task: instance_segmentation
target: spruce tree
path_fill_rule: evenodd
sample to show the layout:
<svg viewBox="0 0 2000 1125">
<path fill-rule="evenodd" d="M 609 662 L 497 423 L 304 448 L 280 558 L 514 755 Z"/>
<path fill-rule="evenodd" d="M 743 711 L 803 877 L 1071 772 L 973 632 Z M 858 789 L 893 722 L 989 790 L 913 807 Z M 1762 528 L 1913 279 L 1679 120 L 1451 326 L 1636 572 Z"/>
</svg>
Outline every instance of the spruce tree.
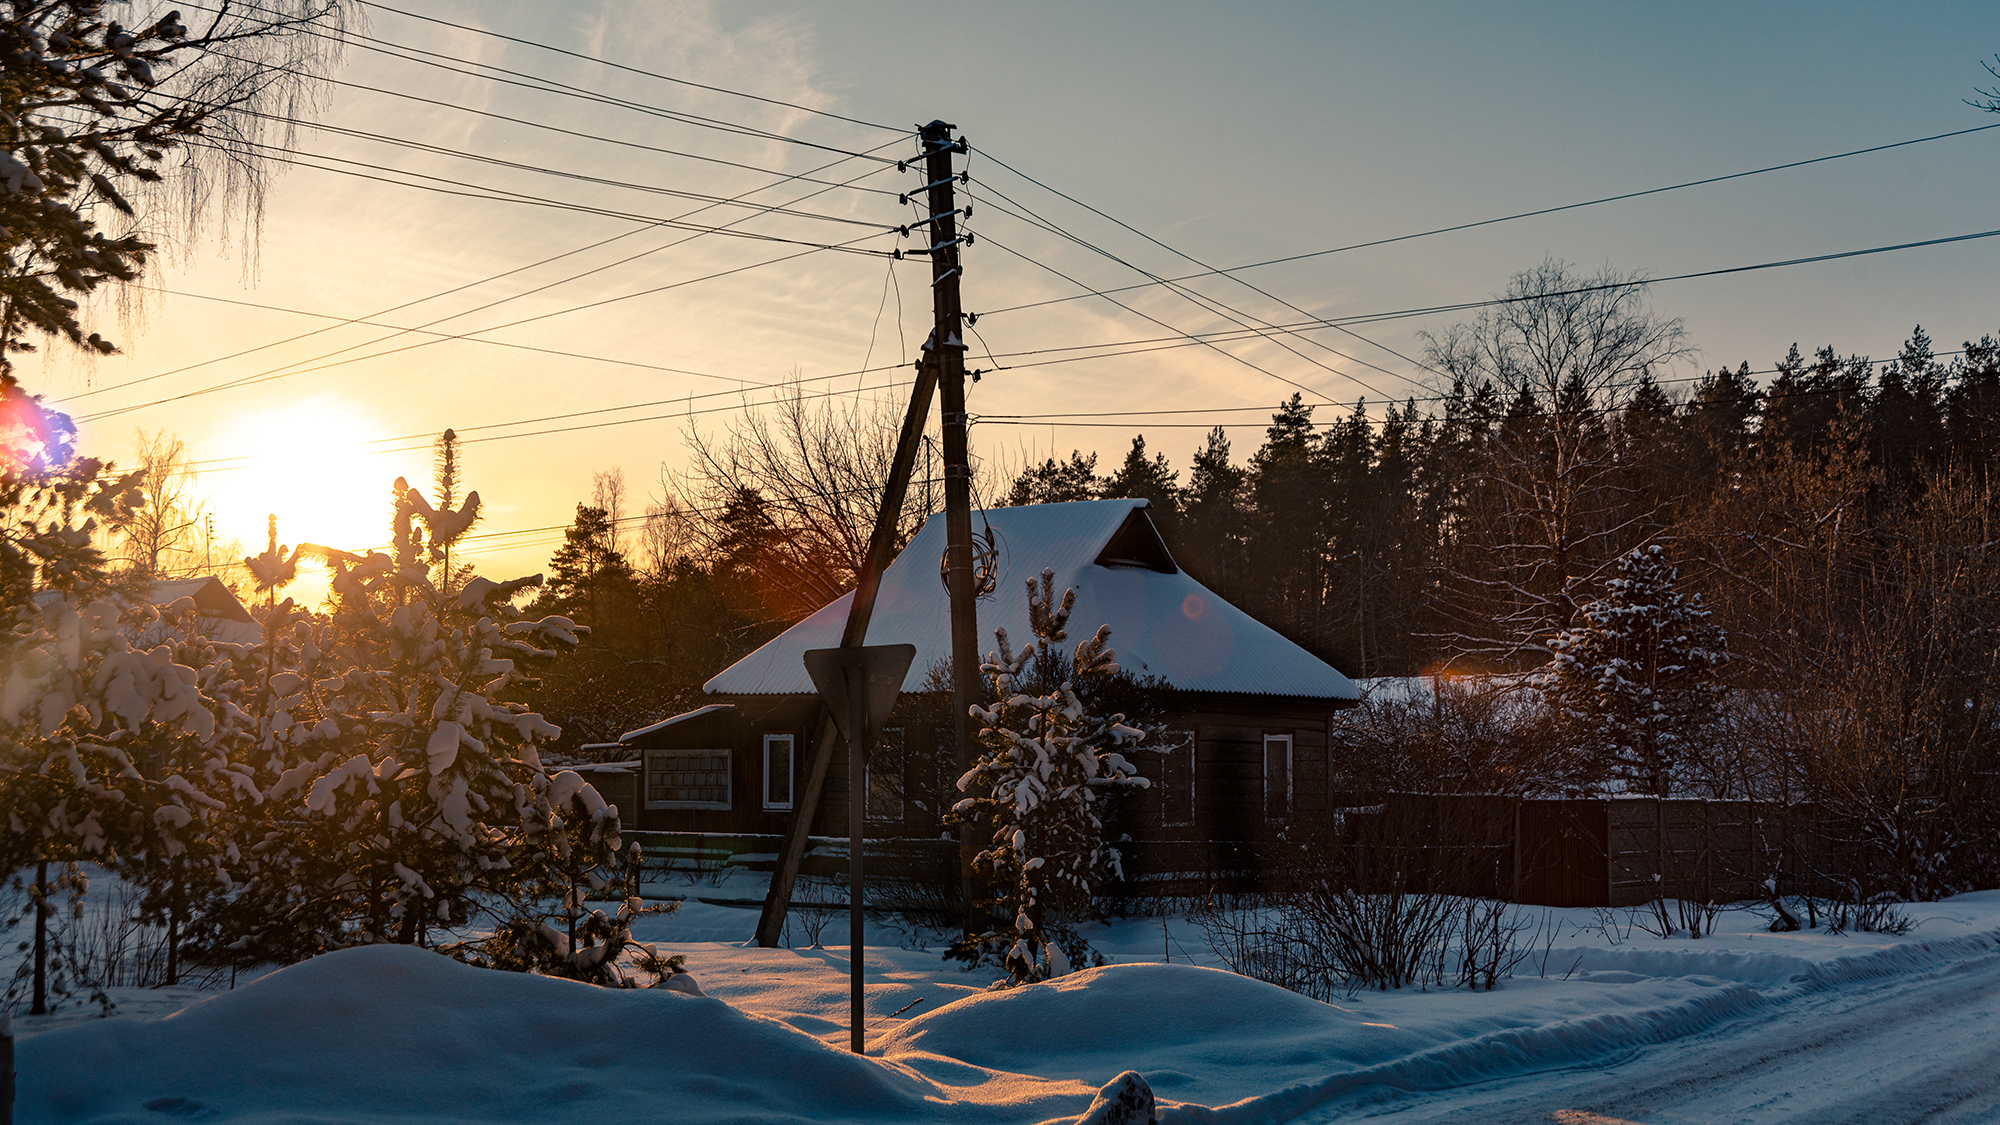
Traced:
<svg viewBox="0 0 2000 1125">
<path fill-rule="evenodd" d="M 972 715 L 979 723 L 980 758 L 957 786 L 972 795 L 958 802 L 947 819 L 972 825 L 987 844 L 973 862 L 991 890 L 993 929 L 961 939 L 949 954 L 970 961 L 997 953 L 1015 985 L 1063 974 L 1089 949 L 1063 922 L 1087 914 L 1100 877 L 1120 872 L 1118 852 L 1104 841 L 1101 794 L 1113 788 L 1149 785 L 1117 748 L 1144 737 L 1142 731 L 1124 724 L 1125 715 L 1092 716 L 1078 697 L 1077 686 L 1118 674 L 1107 624 L 1067 654 L 1061 648 L 1074 602 L 1073 589 L 1054 600 L 1052 570 L 1044 570 L 1039 581 L 1027 580 L 1033 641 L 1016 653 L 1004 629 L 995 629 L 997 647 L 981 667 L 990 682 L 990 706 L 973 706 Z"/>
<path fill-rule="evenodd" d="M 1675 776 L 1698 749 L 1705 729 L 1717 719 L 1722 688 L 1717 672 L 1727 659 L 1722 631 L 1711 623 L 1699 595 L 1682 595 L 1676 588 L 1678 574 L 1658 545 L 1634 549 L 1619 560 L 1619 577 L 1607 580 L 1605 595 L 1580 607 L 1580 625 L 1553 638 L 1553 656 L 1539 684 L 1572 732 L 1587 777 L 1658 796 L 1668 796 Z"/>
</svg>

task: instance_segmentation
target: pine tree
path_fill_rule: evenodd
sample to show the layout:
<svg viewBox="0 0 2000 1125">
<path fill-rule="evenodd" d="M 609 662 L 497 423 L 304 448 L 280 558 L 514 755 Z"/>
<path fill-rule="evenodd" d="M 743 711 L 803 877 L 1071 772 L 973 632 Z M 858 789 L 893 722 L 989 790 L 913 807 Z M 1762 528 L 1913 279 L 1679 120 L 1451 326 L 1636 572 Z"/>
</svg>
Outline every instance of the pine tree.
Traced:
<svg viewBox="0 0 2000 1125">
<path fill-rule="evenodd" d="M 1717 719 L 1722 689 L 1717 672 L 1727 660 L 1722 631 L 1712 624 L 1699 595 L 1683 595 L 1676 590 L 1677 572 L 1658 545 L 1633 550 L 1619 560 L 1619 577 L 1607 581 L 1605 596 L 1580 607 L 1581 625 L 1557 636 L 1550 645 L 1554 655 L 1539 684 L 1570 727 L 1583 754 L 1587 776 L 1625 785 L 1626 789 L 1667 796 L 1676 775 L 1699 749 L 1704 729 Z"/>
<path fill-rule="evenodd" d="M 1117 749 L 1144 736 L 1120 715 L 1092 716 L 1077 696 L 1076 685 L 1115 676 L 1118 670 L 1106 625 L 1066 655 L 1060 648 L 1074 603 L 1073 589 L 1054 602 L 1052 570 L 1044 570 L 1039 581 L 1027 580 L 1033 641 L 1015 653 L 1004 629 L 995 629 L 997 648 L 981 667 L 991 684 L 991 706 L 973 706 L 972 715 L 980 724 L 981 757 L 958 782 L 959 791 L 974 794 L 958 802 L 947 819 L 972 825 L 988 842 L 974 863 L 992 891 L 993 930 L 964 938 L 950 954 L 969 961 L 997 952 L 1014 985 L 1060 975 L 1089 950 L 1062 921 L 1087 914 L 1099 878 L 1118 872 L 1118 852 L 1104 842 L 1101 793 L 1116 787 L 1145 787 L 1148 783 Z"/>
<path fill-rule="evenodd" d="M 1024 468 L 1011 484 L 1005 500 L 1006 506 L 1061 503 L 1097 499 L 1104 495 L 1106 482 L 1096 474 L 1098 455 L 1094 452 L 1086 457 L 1074 449 L 1066 462 L 1049 457 L 1042 464 Z"/>
<path fill-rule="evenodd" d="M 1164 454 L 1154 454 L 1149 460 L 1144 435 L 1135 435 L 1130 449 L 1119 469 L 1105 484 L 1103 490 L 1107 497 L 1148 499 L 1150 516 L 1156 527 L 1171 540 L 1177 528 L 1179 512 L 1178 473 L 1170 467 Z"/>
</svg>

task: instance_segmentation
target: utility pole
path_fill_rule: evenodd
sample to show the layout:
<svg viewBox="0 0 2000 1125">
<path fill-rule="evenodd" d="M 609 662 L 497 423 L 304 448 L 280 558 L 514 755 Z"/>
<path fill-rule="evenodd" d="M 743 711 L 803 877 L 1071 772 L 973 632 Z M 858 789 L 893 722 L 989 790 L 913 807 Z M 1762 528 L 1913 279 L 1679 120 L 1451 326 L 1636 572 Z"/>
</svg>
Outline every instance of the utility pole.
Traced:
<svg viewBox="0 0 2000 1125">
<path fill-rule="evenodd" d="M 955 729 L 959 759 L 968 769 L 966 715 L 975 691 L 978 665 L 972 640 L 977 630 L 972 618 L 969 477 L 964 471 L 957 476 L 955 509 L 951 464 L 966 466 L 963 345 L 959 330 L 956 206 L 950 167 L 951 152 L 964 152 L 964 143 L 950 141 L 951 125 L 936 121 L 922 130 L 930 217 L 913 227 L 921 233 L 928 226 L 938 327 L 925 347 L 881 502 L 839 647 L 852 649 L 864 645 L 882 574 L 890 560 L 909 483 L 934 392 L 943 385 L 948 542 L 962 545 L 966 644 L 959 643 L 960 596 L 953 585 L 954 705 L 958 718 Z M 824 720 L 804 781 L 794 801 L 794 817 L 769 888 L 756 933 L 760 947 L 777 947 L 838 736 L 834 721 Z M 858 789 L 850 793 L 850 802 L 866 800 Z M 959 512 L 955 539 L 950 512 Z M 944 331 L 947 294 L 950 331 Z"/>
<path fill-rule="evenodd" d="M 932 250 L 934 308 L 933 355 L 938 366 L 946 513 L 945 578 L 949 601 L 952 666 L 954 735 L 960 775 L 971 768 L 975 757 L 968 710 L 980 695 L 976 599 L 970 516 L 970 474 L 965 397 L 965 373 L 958 235 L 956 229 L 953 154 L 968 151 L 963 138 L 952 139 L 954 126 L 936 119 L 922 129 L 930 214 L 938 217 Z M 970 826 L 960 827 L 962 891 L 969 933 L 975 927 L 972 857 L 976 852 Z"/>
</svg>

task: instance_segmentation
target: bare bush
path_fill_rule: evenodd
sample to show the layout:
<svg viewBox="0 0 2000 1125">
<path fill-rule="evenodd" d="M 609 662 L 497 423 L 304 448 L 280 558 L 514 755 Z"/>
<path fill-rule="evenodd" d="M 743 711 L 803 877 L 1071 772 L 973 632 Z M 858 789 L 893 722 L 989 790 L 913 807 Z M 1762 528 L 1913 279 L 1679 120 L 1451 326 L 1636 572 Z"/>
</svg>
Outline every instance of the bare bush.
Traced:
<svg viewBox="0 0 2000 1125">
<path fill-rule="evenodd" d="M 1908 933 L 1914 926 L 1914 921 L 1896 907 L 1898 901 L 1892 894 L 1885 892 L 1863 898 L 1856 886 L 1846 900 L 1826 903 L 1827 933 L 1837 935 L 1850 930 L 1899 936 Z"/>
<path fill-rule="evenodd" d="M 1279 888 L 1262 897 L 1213 895 L 1193 914 L 1215 952 L 1234 970 L 1323 1001 L 1365 989 L 1454 987 L 1493 989 L 1531 954 L 1537 929 L 1514 906 L 1463 892 L 1472 887 L 1473 852 L 1427 826 L 1389 823 L 1382 817 L 1362 817 L 1339 838 L 1312 840 L 1283 866 L 1290 874 Z"/>
</svg>

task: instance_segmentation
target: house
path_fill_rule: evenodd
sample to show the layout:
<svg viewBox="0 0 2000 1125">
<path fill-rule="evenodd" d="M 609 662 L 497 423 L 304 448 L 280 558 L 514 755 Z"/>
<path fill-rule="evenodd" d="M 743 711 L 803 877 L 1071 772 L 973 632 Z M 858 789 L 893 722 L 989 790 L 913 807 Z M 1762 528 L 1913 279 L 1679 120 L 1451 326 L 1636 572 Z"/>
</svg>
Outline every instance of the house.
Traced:
<svg viewBox="0 0 2000 1125">
<path fill-rule="evenodd" d="M 262 627 L 223 582 L 215 576 L 152 581 L 146 599 L 164 613 L 178 614 L 190 608 L 197 612 L 200 635 L 225 643 L 255 645 L 263 640 Z M 131 639 L 144 648 L 166 641 L 168 629 L 157 621 L 136 632 Z M 43 605 L 60 596 L 55 591 L 40 591 L 31 596 L 37 605 Z"/>
<path fill-rule="evenodd" d="M 212 576 L 154 581 L 147 599 L 164 611 L 175 610 L 185 597 L 197 612 L 203 634 L 216 641 L 239 644 L 257 644 L 263 641 L 262 628 L 238 599 L 220 579 Z"/>
<path fill-rule="evenodd" d="M 982 514 L 992 532 L 994 589 L 977 603 L 980 637 L 989 649 L 997 626 L 1017 639 L 1029 635 L 1025 582 L 1050 568 L 1057 587 L 1075 589 L 1071 644 L 1107 623 L 1122 670 L 1166 685 L 1156 698 L 1167 729 L 1128 754 L 1153 785 L 1128 797 L 1120 826 L 1136 839 L 1192 842 L 1264 839 L 1291 820 L 1322 808 L 1335 780 L 1328 757 L 1333 714 L 1358 702 L 1350 679 L 1200 585 L 1179 568 L 1148 514 L 1146 500 L 1119 499 L 995 509 Z M 838 646 L 852 594 L 835 600 L 705 683 L 710 705 L 625 734 L 617 748 L 640 765 L 637 828 L 661 831 L 775 835 L 785 831 L 821 711 L 802 659 L 806 650 Z M 948 600 L 938 567 L 944 548 L 944 519 L 934 515 L 886 571 L 867 637 L 868 644 L 910 643 L 918 650 L 902 696 L 868 767 L 864 800 L 871 838 L 937 839 L 960 772 L 950 742 L 949 696 L 941 691 L 950 655 Z M 845 836 L 850 796 L 843 747 L 829 772 L 813 832 Z"/>
</svg>

